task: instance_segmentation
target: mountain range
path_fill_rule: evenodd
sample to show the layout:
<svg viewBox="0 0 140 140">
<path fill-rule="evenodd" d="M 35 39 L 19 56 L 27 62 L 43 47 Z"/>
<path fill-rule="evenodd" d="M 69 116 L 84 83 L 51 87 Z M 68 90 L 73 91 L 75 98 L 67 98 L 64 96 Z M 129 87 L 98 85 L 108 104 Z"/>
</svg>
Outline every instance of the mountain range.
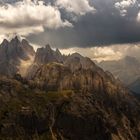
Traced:
<svg viewBox="0 0 140 140">
<path fill-rule="evenodd" d="M 91 59 L 84 57 L 77 53 L 66 56 L 61 54 L 61 52 L 57 49 L 55 50 L 51 49 L 50 45 L 40 48 L 35 52 L 32 46 L 25 40 L 21 41 L 16 37 L 10 41 L 4 40 L 0 46 L 0 107 L 0 139 L 5 140 L 5 139 L 38 140 L 140 140 L 140 103 L 122 83 L 113 76 L 110 72 L 106 72 L 94 63 Z"/>
</svg>

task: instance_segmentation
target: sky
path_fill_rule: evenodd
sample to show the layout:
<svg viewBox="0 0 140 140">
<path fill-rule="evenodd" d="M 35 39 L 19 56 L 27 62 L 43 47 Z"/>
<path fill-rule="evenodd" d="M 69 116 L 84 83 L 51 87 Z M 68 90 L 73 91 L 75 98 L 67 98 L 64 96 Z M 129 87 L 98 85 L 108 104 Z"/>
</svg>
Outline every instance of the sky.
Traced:
<svg viewBox="0 0 140 140">
<path fill-rule="evenodd" d="M 115 60 L 125 56 L 126 55 L 139 56 L 140 50 L 140 44 L 139 46 L 140 38 L 140 0 L 0 0 L 0 40 L 13 37 L 13 35 L 18 35 L 29 40 L 35 47 L 42 46 L 49 43 L 53 48 L 58 48 L 64 53 L 80 52 L 82 54 L 91 58 L 99 61 L 104 60 Z"/>
</svg>

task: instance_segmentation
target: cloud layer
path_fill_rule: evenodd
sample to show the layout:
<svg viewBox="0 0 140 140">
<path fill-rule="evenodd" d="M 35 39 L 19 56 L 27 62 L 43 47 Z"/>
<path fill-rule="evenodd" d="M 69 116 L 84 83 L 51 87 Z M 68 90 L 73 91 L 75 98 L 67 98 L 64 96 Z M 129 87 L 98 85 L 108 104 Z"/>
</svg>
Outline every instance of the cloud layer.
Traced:
<svg viewBox="0 0 140 140">
<path fill-rule="evenodd" d="M 137 0 L 123 0 L 115 3 L 115 7 L 119 10 L 122 16 L 125 16 L 127 13 L 128 8 L 132 7 L 136 4 Z"/>
<path fill-rule="evenodd" d="M 58 4 L 58 7 L 63 8 L 68 12 L 71 12 L 77 15 L 84 15 L 88 12 L 94 12 L 95 10 L 95 8 L 89 5 L 89 1 L 87 0 L 57 0 L 56 3 L 57 6 Z"/>
<path fill-rule="evenodd" d="M 75 46 L 83 48 L 87 47 L 98 46 L 102 46 L 114 44 L 131 43 L 140 41 L 140 0 L 0 0 L 0 33 L 1 37 L 8 36 L 14 34 L 24 35 L 28 39 L 33 43 L 39 45 L 44 45 L 50 43 L 53 47 L 64 48 L 69 48 Z"/>
<path fill-rule="evenodd" d="M 72 24 L 66 20 L 62 20 L 61 18 L 61 14 L 59 10 L 57 8 L 50 5 L 45 5 L 43 1 L 39 1 L 23 0 L 25 1 L 20 1 L 13 4 L 7 4 L 0 6 L 0 34 L 7 34 L 18 33 L 21 35 L 27 35 L 31 33 L 35 33 L 42 32 L 44 31 L 44 27 L 52 29 L 56 29 L 56 28 L 68 26 L 68 27 L 72 26 Z"/>
<path fill-rule="evenodd" d="M 16 1 L 12 3 L 5 2 L 3 1 L 0 5 L 0 32 L 1 38 L 3 35 L 18 34 L 24 36 L 26 36 L 30 34 L 37 34 L 46 30 L 44 29 L 50 29 L 55 30 L 59 28 L 69 27 L 73 26 L 71 22 L 64 18 L 62 18 L 62 13 L 61 15 L 60 9 L 63 8 L 68 12 L 70 12 L 81 15 L 88 13 L 86 12 L 91 12 L 95 9 L 89 5 L 88 0 L 82 0 L 82 2 L 78 1 L 59 0 L 55 0 L 53 4 L 49 3 L 51 2 L 46 2 L 42 0 L 23 0 L 21 1 Z"/>
<path fill-rule="evenodd" d="M 126 56 L 130 56 L 138 58 L 140 61 L 140 44 L 138 43 L 136 44 L 126 44 L 120 45 L 122 44 L 117 45 L 105 46 L 101 47 L 97 46 L 98 47 L 84 48 L 80 48 L 76 47 L 67 49 L 61 49 L 61 51 L 63 54 L 67 54 L 67 56 L 70 52 L 70 54 L 73 53 L 77 52 L 92 59 L 93 60 L 95 60 L 99 62 L 102 61 L 114 60 L 118 60 Z"/>
</svg>

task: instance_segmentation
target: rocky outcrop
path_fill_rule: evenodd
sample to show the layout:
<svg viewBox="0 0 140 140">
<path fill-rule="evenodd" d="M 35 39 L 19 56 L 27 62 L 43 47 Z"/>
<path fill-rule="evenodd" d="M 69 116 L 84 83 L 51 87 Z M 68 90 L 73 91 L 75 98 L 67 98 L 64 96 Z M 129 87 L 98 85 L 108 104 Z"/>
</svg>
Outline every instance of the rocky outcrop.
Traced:
<svg viewBox="0 0 140 140">
<path fill-rule="evenodd" d="M 94 91 L 101 92 L 105 92 L 105 90 L 109 90 L 114 87 L 114 92 L 118 90 L 116 89 L 119 88 L 119 84 L 118 83 L 112 75 L 111 76 L 107 73 L 104 72 L 99 69 L 99 71 L 94 71 L 94 70 L 99 68 L 95 66 L 96 67 L 92 70 L 88 69 L 77 69 L 74 71 L 70 69 L 72 68 L 64 65 L 65 64 L 54 63 L 50 63 L 48 64 L 42 65 L 41 67 L 36 69 L 36 73 L 32 73 L 31 77 L 28 79 L 35 81 L 37 81 L 39 87 L 41 87 L 46 90 L 70 90 L 68 89 L 77 90 Z M 113 85 L 116 84 L 116 87 Z M 110 93 L 111 95 L 111 90 Z"/>
<path fill-rule="evenodd" d="M 54 64 L 60 64 L 60 66 L 63 66 L 68 68 L 72 73 L 77 71 L 84 70 L 98 71 L 98 73 L 102 73 L 104 71 L 96 65 L 95 64 L 93 61 L 86 57 L 84 57 L 77 53 L 75 53 L 71 55 L 65 56 L 61 55 L 60 51 L 57 48 L 56 51 L 55 51 L 50 48 L 50 46 L 45 47 L 47 48 L 42 48 L 38 49 L 36 55 L 35 60 L 32 66 L 29 68 L 27 77 L 30 78 L 35 77 L 33 76 L 38 74 L 36 73 L 41 69 L 39 68 L 43 68 L 43 72 L 44 71 L 44 67 L 46 67 L 48 63 L 49 64 L 51 65 L 51 63 Z"/>
<path fill-rule="evenodd" d="M 63 64 L 65 56 L 63 56 L 59 50 L 60 49 L 56 49 L 54 52 L 53 48 L 52 50 L 49 44 L 44 47 L 40 48 L 37 49 L 33 63 L 28 67 L 26 78 L 27 77 L 28 79 L 32 78 L 33 75 L 37 75 L 36 74 L 38 71 L 42 66 L 43 65 L 51 63 L 58 63 Z"/>
<path fill-rule="evenodd" d="M 63 57 L 58 49 L 55 51 L 51 49 L 50 45 L 47 45 L 43 48 L 41 48 L 37 49 L 36 56 L 35 57 L 35 61 L 34 62 L 38 64 L 46 64 L 52 62 L 63 62 Z"/>
<path fill-rule="evenodd" d="M 77 53 L 73 53 L 75 54 L 70 55 L 65 59 L 64 64 L 65 65 L 69 67 L 72 71 L 74 71 L 82 69 L 88 70 L 89 69 L 93 71 L 96 71 L 96 69 L 100 69 L 93 63 L 93 61 L 86 57 L 84 57 Z"/>
<path fill-rule="evenodd" d="M 110 88 L 119 88 L 118 82 L 116 82 L 116 80 L 111 73 L 107 72 L 106 73 L 100 68 L 92 61 L 88 58 L 84 57 L 77 53 L 68 56 L 61 62 L 55 61 L 55 59 L 50 59 L 54 61 L 47 62 L 49 61 L 43 61 L 47 59 L 43 56 L 49 57 L 46 55 L 37 55 L 40 59 L 39 61 L 45 62 L 43 63 L 34 63 L 30 68 L 28 72 L 27 78 L 33 81 L 37 81 L 39 87 L 46 90 L 70 90 L 68 89 L 77 90 L 94 91 L 101 92 L 105 92 L 105 89 L 110 91 Z M 48 50 L 50 58 L 54 58 L 51 54 L 55 53 L 49 46 Z M 116 87 L 112 85 L 116 83 Z M 46 51 L 40 51 L 43 53 Z M 51 53 L 49 52 L 54 52 L 53 53 Z M 44 48 L 41 49 L 44 50 Z"/>
</svg>

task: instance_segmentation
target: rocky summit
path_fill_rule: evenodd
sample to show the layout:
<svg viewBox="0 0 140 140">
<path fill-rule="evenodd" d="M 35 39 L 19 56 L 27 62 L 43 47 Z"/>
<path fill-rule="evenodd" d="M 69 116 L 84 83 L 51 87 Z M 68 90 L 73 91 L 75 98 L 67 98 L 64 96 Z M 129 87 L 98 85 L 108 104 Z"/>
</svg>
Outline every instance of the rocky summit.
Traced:
<svg viewBox="0 0 140 140">
<path fill-rule="evenodd" d="M 17 36 L 14 38 L 13 38 L 10 42 L 5 39 L 1 44 L 0 47 L 0 74 L 3 75 L 12 76 L 19 72 L 20 67 L 21 63 L 21 61 L 24 61 L 25 62 L 30 60 L 32 56 L 33 58 L 35 54 L 35 52 L 32 46 L 30 44 L 29 46 L 28 40 L 27 42 L 24 38 L 22 41 L 19 40 Z"/>
<path fill-rule="evenodd" d="M 43 48 L 39 48 L 35 53 L 32 47 L 26 40 L 19 41 L 17 37 L 10 42 L 4 40 L 0 48 L 0 72 L 1 76 L 0 81 L 0 139 L 5 140 L 9 139 L 12 140 L 83 140 L 140 140 L 140 102 L 133 96 L 129 90 L 125 88 L 121 82 L 115 79 L 113 75 L 109 72 L 105 72 L 91 60 L 76 53 L 66 56 L 62 55 L 58 49 L 54 50 L 48 45 Z M 27 72 L 22 77 L 21 68 L 21 62 L 29 61 L 31 59 L 30 55 L 33 59 L 26 69 Z"/>
</svg>

